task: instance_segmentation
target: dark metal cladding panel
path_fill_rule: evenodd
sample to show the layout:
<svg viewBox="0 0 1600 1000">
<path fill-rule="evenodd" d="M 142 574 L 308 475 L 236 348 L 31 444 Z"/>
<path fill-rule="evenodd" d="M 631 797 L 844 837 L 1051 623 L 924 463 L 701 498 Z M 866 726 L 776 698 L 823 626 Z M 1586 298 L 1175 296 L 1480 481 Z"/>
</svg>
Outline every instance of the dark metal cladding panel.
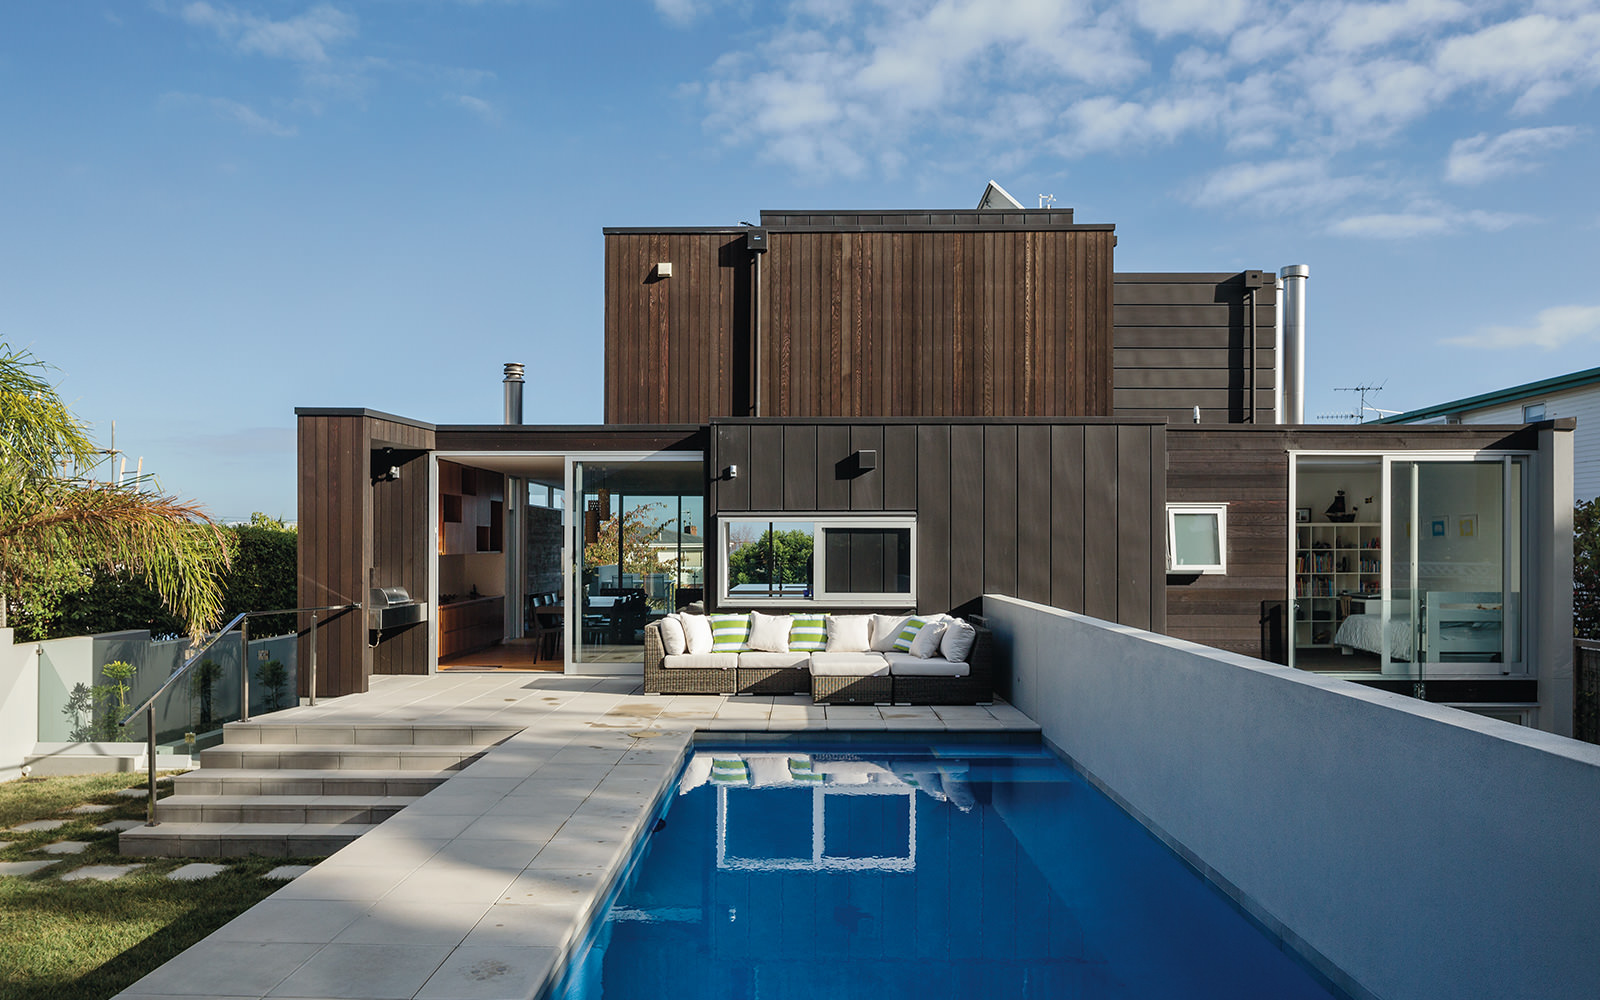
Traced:
<svg viewBox="0 0 1600 1000">
<path fill-rule="evenodd" d="M 984 513 L 981 520 L 984 538 L 984 564 L 983 585 L 985 593 L 1016 595 L 1018 553 L 1017 548 L 1017 427 L 1001 425 L 984 427 Z"/>
<path fill-rule="evenodd" d="M 752 510 L 778 510 L 783 508 L 784 480 L 788 468 L 783 456 L 783 427 L 775 424 L 756 424 L 749 427 L 749 447 L 752 458 L 747 473 L 741 468 L 740 478 L 748 477 L 749 484 L 749 505 Z"/>
<path fill-rule="evenodd" d="M 1017 430 L 1017 544 L 1018 556 L 1016 597 L 1048 605 L 1051 600 L 1051 556 L 1053 531 L 1052 510 L 1052 468 L 1051 427 L 1042 425 L 1022 425 Z"/>
<path fill-rule="evenodd" d="M 884 509 L 884 483 L 881 465 L 883 446 L 883 426 L 875 425 L 858 425 L 850 427 L 850 455 L 865 449 L 879 452 L 881 468 L 869 474 L 855 475 L 850 479 L 850 510 L 857 512 L 880 511 Z M 853 473 L 854 466 L 847 457 L 847 472 Z"/>
<path fill-rule="evenodd" d="M 949 428 L 951 473 L 950 606 L 960 608 L 981 600 L 984 571 L 984 442 L 983 427 L 975 425 L 954 425 Z"/>
<path fill-rule="evenodd" d="M 1151 553 L 1154 541 L 1150 532 L 1152 503 L 1150 470 L 1151 458 L 1150 428 L 1141 426 L 1118 427 L 1117 449 L 1118 537 L 1117 621 L 1149 629 L 1151 617 L 1151 594 L 1153 587 Z"/>
<path fill-rule="evenodd" d="M 817 453 L 815 474 L 817 479 L 817 511 L 849 511 L 851 498 L 850 483 L 844 465 L 850 453 L 850 427 L 843 425 L 817 425 Z M 804 474 L 804 470 L 796 470 L 798 474 Z"/>
<path fill-rule="evenodd" d="M 817 506 L 818 473 L 817 468 L 817 428 L 809 424 L 784 425 L 782 429 L 783 479 L 783 509 L 800 511 L 815 510 Z"/>
<path fill-rule="evenodd" d="M 916 510 L 918 487 L 917 462 L 918 458 L 917 427 L 910 425 L 889 425 L 882 428 L 883 442 L 878 458 L 883 488 L 883 508 L 892 511 Z"/>
<path fill-rule="evenodd" d="M 1085 480 L 1084 601 L 1086 615 L 1107 620 L 1116 620 L 1119 526 L 1118 434 L 1116 426 L 1086 426 L 1085 433 L 1084 476 Z"/>
<path fill-rule="evenodd" d="M 1051 427 L 1051 493 L 1050 498 L 1051 542 L 1050 561 L 1052 590 L 1046 604 L 1083 613 L 1085 582 L 1084 572 L 1085 490 L 1085 429 L 1081 424 Z"/>
<path fill-rule="evenodd" d="M 714 445 L 711 472 L 714 479 L 712 493 L 716 512 L 736 513 L 751 510 L 749 483 L 749 440 L 750 424 L 719 424 L 713 430 Z M 735 467 L 737 472 L 733 479 L 727 478 L 727 471 Z"/>
<path fill-rule="evenodd" d="M 926 613 L 942 611 L 950 607 L 950 555 L 952 528 L 951 514 L 950 425 L 921 425 L 916 428 L 917 518 L 917 594 L 919 611 Z"/>
</svg>

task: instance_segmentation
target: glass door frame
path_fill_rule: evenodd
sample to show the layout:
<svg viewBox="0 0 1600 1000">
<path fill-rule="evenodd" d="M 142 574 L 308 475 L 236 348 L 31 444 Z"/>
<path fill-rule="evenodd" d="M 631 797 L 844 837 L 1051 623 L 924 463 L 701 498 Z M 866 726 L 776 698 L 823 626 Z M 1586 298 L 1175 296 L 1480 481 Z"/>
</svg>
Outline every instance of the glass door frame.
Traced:
<svg viewBox="0 0 1600 1000">
<path fill-rule="evenodd" d="M 1506 677 L 1529 678 L 1534 676 L 1528 608 L 1536 606 L 1534 552 L 1531 543 L 1530 495 L 1534 488 L 1534 451 L 1513 449 L 1372 451 L 1364 450 L 1289 449 L 1286 533 L 1284 637 L 1289 667 L 1296 667 L 1296 578 L 1297 524 L 1293 515 L 1299 505 L 1298 486 L 1301 459 L 1369 460 L 1380 464 L 1380 544 L 1383 552 L 1380 570 L 1382 636 L 1388 636 L 1392 609 L 1393 536 L 1398 532 L 1390 515 L 1394 463 L 1499 463 L 1506 471 L 1502 476 L 1502 523 L 1507 519 L 1511 498 L 1510 466 L 1519 460 L 1522 467 L 1517 526 L 1521 539 L 1516 562 L 1521 581 L 1520 607 L 1516 616 L 1518 660 L 1511 662 L 1467 662 L 1446 664 L 1450 669 L 1433 673 L 1434 678 Z M 1389 647 L 1385 641 L 1380 655 L 1381 677 L 1423 682 L 1421 661 L 1414 661 L 1405 676 L 1394 674 Z M 1501 594 L 1506 594 L 1513 560 L 1512 532 L 1501 530 Z M 1350 673 L 1350 678 L 1370 678 L 1370 674 Z M 1411 545 L 1415 548 L 1418 531 L 1411 532 Z M 1324 676 L 1342 676 L 1340 671 L 1326 671 Z"/>
</svg>

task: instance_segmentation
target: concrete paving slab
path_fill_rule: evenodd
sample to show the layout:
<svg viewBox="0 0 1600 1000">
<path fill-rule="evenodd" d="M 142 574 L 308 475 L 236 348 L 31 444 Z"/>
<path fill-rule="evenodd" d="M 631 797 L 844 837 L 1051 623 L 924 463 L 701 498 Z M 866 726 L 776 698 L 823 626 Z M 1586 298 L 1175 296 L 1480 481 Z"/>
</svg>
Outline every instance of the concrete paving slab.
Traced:
<svg viewBox="0 0 1600 1000">
<path fill-rule="evenodd" d="M 120 832 L 136 828 L 145 825 L 145 821 L 139 820 L 113 820 L 95 827 L 96 830 L 102 832 Z"/>
<path fill-rule="evenodd" d="M 7 876 L 19 877 L 28 875 L 56 864 L 55 860 L 39 860 L 35 861 L 0 862 L 0 877 Z"/>
<path fill-rule="evenodd" d="M 452 952 L 450 945 L 348 944 L 333 943 L 320 949 L 269 992 L 267 996 L 311 998 L 337 997 L 355 1000 L 410 1000 Z"/>
<path fill-rule="evenodd" d="M 68 840 L 51 843 L 39 848 L 40 852 L 56 855 L 74 855 L 83 853 L 90 845 L 86 842 Z"/>
<path fill-rule="evenodd" d="M 227 995 L 263 997 L 325 945 L 314 943 L 241 942 L 213 941 L 208 938 L 203 947 L 191 948 L 140 980 L 119 996 L 124 997 L 172 996 L 207 997 Z"/>
<path fill-rule="evenodd" d="M 558 952 L 552 948 L 504 946 L 464 946 L 456 949 L 416 995 L 417 1000 L 519 1000 L 536 995 L 553 976 Z"/>
<path fill-rule="evenodd" d="M 85 815 L 100 813 L 109 811 L 116 808 L 112 805 L 88 803 L 80 805 L 67 810 L 70 814 Z"/>
<path fill-rule="evenodd" d="M 175 881 L 200 881 L 212 877 L 228 870 L 228 865 L 206 863 L 190 863 L 168 873 L 165 878 Z"/>
<path fill-rule="evenodd" d="M 373 904 L 363 901 L 290 900 L 281 898 L 281 894 L 274 894 L 212 934 L 207 942 L 257 942 L 326 944 L 368 911 Z"/>
<path fill-rule="evenodd" d="M 61 881 L 75 881 L 89 879 L 103 881 L 109 881 L 123 876 L 143 867 L 143 864 L 129 864 L 125 865 L 90 865 L 65 873 L 60 876 Z"/>
<path fill-rule="evenodd" d="M 353 944 L 378 944 L 459 945 L 486 913 L 487 908 L 482 902 L 456 903 L 417 901 L 401 901 L 384 899 L 375 904 L 335 937 L 332 943 Z"/>
<path fill-rule="evenodd" d="M 7 832 L 33 832 L 48 831 L 56 829 L 67 824 L 69 820 L 53 819 L 43 819 L 20 824 L 8 828 Z"/>
</svg>

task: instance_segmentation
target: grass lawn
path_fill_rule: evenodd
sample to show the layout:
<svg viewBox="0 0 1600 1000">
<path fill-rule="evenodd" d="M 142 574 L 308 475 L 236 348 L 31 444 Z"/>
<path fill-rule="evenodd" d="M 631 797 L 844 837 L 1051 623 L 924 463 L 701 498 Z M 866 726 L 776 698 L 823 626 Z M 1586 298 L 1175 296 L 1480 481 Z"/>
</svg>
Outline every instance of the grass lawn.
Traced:
<svg viewBox="0 0 1600 1000">
<path fill-rule="evenodd" d="M 248 858 L 226 860 L 229 870 L 200 882 L 170 881 L 164 875 L 197 859 L 122 858 L 117 852 L 117 834 L 95 829 L 114 819 L 145 820 L 145 801 L 115 796 L 117 789 L 144 786 L 143 774 L 122 774 L 24 779 L 0 784 L 0 829 L 39 819 L 68 819 L 69 823 L 51 831 L 0 832 L 0 861 L 35 861 L 55 857 L 37 852 L 47 844 L 68 839 L 90 844 L 81 854 L 61 856 L 52 866 L 22 877 L 0 876 L 0 1000 L 101 1000 L 112 996 L 284 885 L 261 876 L 281 864 L 311 862 L 307 859 Z M 85 865 L 142 863 L 137 871 L 111 881 L 59 881 L 59 875 Z M 110 811 L 75 816 L 66 810 L 87 803 L 113 805 Z"/>
</svg>

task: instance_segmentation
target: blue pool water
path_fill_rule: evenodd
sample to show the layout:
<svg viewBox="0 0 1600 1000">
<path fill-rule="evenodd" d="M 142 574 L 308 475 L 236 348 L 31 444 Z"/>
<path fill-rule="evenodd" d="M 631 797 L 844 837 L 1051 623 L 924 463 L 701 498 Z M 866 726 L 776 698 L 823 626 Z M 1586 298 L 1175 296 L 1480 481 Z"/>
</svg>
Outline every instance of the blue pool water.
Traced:
<svg viewBox="0 0 1600 1000">
<path fill-rule="evenodd" d="M 1045 751 L 982 746 L 869 750 L 853 745 L 775 752 L 746 745 L 695 749 L 663 816 L 582 952 L 575 955 L 558 995 L 565 1000 L 689 998 L 916 998 L 1327 998 L 1332 995 L 1166 847 L 1094 787 Z"/>
</svg>

